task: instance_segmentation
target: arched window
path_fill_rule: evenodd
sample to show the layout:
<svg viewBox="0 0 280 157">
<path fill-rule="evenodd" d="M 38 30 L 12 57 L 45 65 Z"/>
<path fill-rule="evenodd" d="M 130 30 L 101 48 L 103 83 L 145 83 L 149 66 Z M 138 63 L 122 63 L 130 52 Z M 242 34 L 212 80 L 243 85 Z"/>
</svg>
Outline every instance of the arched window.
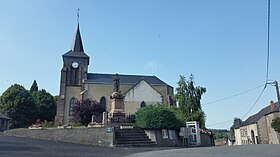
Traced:
<svg viewBox="0 0 280 157">
<path fill-rule="evenodd" d="M 69 116 L 73 116 L 74 114 L 74 106 L 75 106 L 77 101 L 75 97 L 71 98 L 69 106 Z"/>
<path fill-rule="evenodd" d="M 101 107 L 104 112 L 106 111 L 106 99 L 103 95 L 103 97 L 101 97 L 100 102 Z"/>
<path fill-rule="evenodd" d="M 140 108 L 146 107 L 146 104 L 143 100 L 140 105 Z"/>
<path fill-rule="evenodd" d="M 78 85 L 79 83 L 79 68 L 75 68 L 71 67 L 70 70 L 70 84 L 73 85 Z"/>
<path fill-rule="evenodd" d="M 255 131 L 251 130 L 251 134 L 252 144 L 255 144 L 255 137 L 254 132 Z"/>
</svg>

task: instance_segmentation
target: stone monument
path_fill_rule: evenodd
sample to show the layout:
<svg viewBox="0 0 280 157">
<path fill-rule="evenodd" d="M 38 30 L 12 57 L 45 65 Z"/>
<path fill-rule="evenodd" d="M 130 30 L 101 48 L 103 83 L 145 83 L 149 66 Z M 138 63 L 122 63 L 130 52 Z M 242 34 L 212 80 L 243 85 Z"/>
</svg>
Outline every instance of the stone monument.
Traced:
<svg viewBox="0 0 280 157">
<path fill-rule="evenodd" d="M 117 73 L 113 81 L 114 83 L 114 92 L 110 95 L 111 101 L 111 109 L 108 116 L 109 117 L 109 121 L 111 125 L 119 123 L 121 123 L 125 122 L 126 119 L 124 109 L 124 96 L 120 90 L 120 86 L 118 74 Z"/>
</svg>

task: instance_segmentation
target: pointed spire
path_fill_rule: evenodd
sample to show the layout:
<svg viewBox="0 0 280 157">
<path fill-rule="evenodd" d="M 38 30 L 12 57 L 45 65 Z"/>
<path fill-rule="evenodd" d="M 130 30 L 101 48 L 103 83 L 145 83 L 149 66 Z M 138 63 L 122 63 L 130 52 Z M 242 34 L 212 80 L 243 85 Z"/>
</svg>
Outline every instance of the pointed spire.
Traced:
<svg viewBox="0 0 280 157">
<path fill-rule="evenodd" d="M 77 52 L 84 52 L 82 41 L 79 28 L 79 22 L 78 24 L 76 33 L 73 43 L 71 50 L 72 48 L 72 51 Z"/>
<path fill-rule="evenodd" d="M 89 57 L 84 51 L 82 40 L 79 27 L 79 10 L 78 8 L 77 17 L 77 29 L 73 42 L 71 49 L 72 50 L 70 50 L 64 54 L 63 53 L 63 58 L 68 57 L 73 57 L 86 58 L 88 59 L 88 63 L 86 64 L 89 64 Z"/>
</svg>

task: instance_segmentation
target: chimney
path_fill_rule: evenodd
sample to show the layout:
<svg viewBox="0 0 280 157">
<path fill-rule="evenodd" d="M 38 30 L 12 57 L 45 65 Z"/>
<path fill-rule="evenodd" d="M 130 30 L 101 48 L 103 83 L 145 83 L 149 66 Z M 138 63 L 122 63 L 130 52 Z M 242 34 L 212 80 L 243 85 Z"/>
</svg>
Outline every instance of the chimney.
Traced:
<svg viewBox="0 0 280 157">
<path fill-rule="evenodd" d="M 270 101 L 270 106 L 272 112 L 275 108 L 275 105 L 273 100 Z"/>
</svg>

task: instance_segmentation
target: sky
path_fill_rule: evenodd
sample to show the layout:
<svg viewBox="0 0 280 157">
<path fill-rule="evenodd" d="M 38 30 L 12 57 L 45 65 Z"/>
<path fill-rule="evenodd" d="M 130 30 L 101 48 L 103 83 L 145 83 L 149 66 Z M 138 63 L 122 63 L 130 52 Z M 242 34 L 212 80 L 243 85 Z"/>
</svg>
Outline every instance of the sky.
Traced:
<svg viewBox="0 0 280 157">
<path fill-rule="evenodd" d="M 244 117 L 243 120 L 269 104 L 270 100 L 277 101 L 275 88 L 269 84 L 255 105 L 254 105 L 263 87 L 260 87 L 235 97 L 214 103 L 210 103 L 254 88 L 264 84 L 266 79 L 267 49 L 267 0 L 173 0 L 59 0 L 40 1 L 36 0 L 0 0 L 0 7 L 0 95 L 13 84 L 18 83 L 29 89 L 34 79 L 37 81 L 40 89 L 45 89 L 55 96 L 59 93 L 60 71 L 62 67 L 62 54 L 70 50 L 77 26 L 77 9 L 80 8 L 80 29 L 85 51 L 90 57 L 89 73 L 108 73 L 154 75 L 176 88 L 179 76 L 183 75 L 187 78 L 193 73 L 195 80 L 195 85 L 205 87 L 207 91 L 202 98 L 202 107 L 206 115 L 206 127 L 211 128 L 229 129 L 234 117 Z M 271 0 L 271 14 L 269 66 L 269 79 L 279 81 L 280 76 L 278 68 L 280 55 L 280 0 Z M 253 105 L 252 111 L 246 114 Z"/>
</svg>

